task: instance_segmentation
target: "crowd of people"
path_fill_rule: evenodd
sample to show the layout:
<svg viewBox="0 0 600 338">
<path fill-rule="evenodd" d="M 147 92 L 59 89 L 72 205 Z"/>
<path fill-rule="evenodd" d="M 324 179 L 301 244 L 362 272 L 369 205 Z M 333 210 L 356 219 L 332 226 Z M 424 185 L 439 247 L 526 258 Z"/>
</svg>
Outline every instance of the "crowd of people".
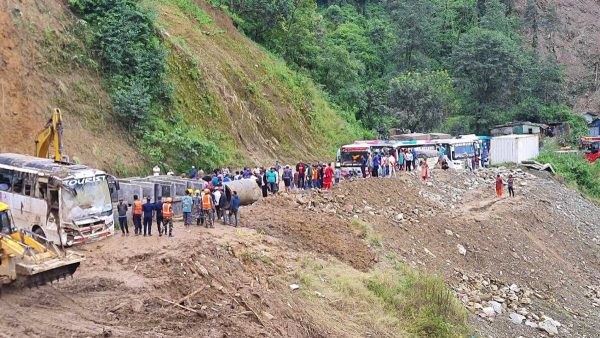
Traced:
<svg viewBox="0 0 600 338">
<path fill-rule="evenodd" d="M 362 178 L 373 177 L 396 177 L 398 171 L 408 171 L 408 172 L 420 170 L 423 180 L 427 180 L 430 176 L 429 165 L 426 160 L 418 158 L 416 149 L 399 149 L 397 153 L 394 153 L 383 150 L 367 156 L 362 155 L 360 161 Z"/>
<path fill-rule="evenodd" d="M 223 189 L 225 183 L 238 180 L 253 180 L 261 190 L 263 197 L 277 194 L 282 186 L 287 193 L 300 190 L 320 189 L 329 190 L 335 184 L 339 184 L 343 175 L 355 176 L 355 171 L 343 172 L 338 168 L 333 168 L 332 164 L 323 162 L 307 163 L 300 161 L 294 166 L 288 165 L 283 166 L 277 161 L 272 167 L 244 168 L 238 171 L 233 171 L 229 168 L 217 169 L 208 173 L 194 166 L 186 173 L 180 173 L 181 177 L 198 181 L 203 188 L 195 190 L 189 189 L 181 200 L 184 224 L 186 228 L 194 224 L 210 228 L 214 227 L 215 221 L 219 220 L 226 225 L 239 226 L 239 209 L 241 202 L 237 192 L 233 190 L 229 199 Z M 160 196 L 153 202 L 147 197 L 145 203 L 136 195 L 132 204 L 127 204 L 121 199 L 117 207 L 119 222 L 123 236 L 128 236 L 127 211 L 132 208 L 135 235 L 152 236 L 152 223 L 156 222 L 159 236 L 165 235 L 172 236 L 173 230 L 173 202 L 171 198 L 164 200 Z M 417 171 L 425 182 L 430 178 L 430 166 L 426 158 L 419 158 L 417 151 L 413 149 L 400 149 L 396 152 L 382 150 L 360 158 L 360 174 L 363 178 L 374 177 L 395 177 L 398 172 L 404 171 L 408 172 Z M 465 157 L 465 168 L 473 170 L 485 165 L 487 152 L 481 158 L 477 156 Z M 449 168 L 448 159 L 440 148 L 437 164 L 444 170 Z M 509 195 L 514 196 L 514 179 L 511 174 L 507 179 Z M 503 179 L 498 175 L 496 183 L 496 194 L 502 196 Z M 157 176 L 162 172 L 157 165 L 153 170 L 153 174 Z M 176 174 L 169 169 L 167 175 L 172 176 Z"/>
</svg>

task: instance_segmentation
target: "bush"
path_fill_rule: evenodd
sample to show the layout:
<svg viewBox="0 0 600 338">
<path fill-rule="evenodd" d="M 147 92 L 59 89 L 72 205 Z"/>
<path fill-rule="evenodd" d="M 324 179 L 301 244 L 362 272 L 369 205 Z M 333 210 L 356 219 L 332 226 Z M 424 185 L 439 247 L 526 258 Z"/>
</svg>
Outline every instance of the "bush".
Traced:
<svg viewBox="0 0 600 338">
<path fill-rule="evenodd" d="M 543 163 L 551 163 L 558 175 L 562 177 L 568 182 L 576 186 L 580 191 L 594 199 L 600 201 L 600 161 L 596 161 L 595 163 L 591 163 L 579 153 L 574 153 L 560 154 L 555 152 L 557 146 L 553 145 L 548 145 L 540 155 L 537 160 Z"/>
<path fill-rule="evenodd" d="M 447 337 L 460 336 L 467 332 L 466 313 L 464 309 L 441 278 L 420 273 L 398 265 L 396 269 L 402 271 L 401 277 L 390 278 L 377 275 L 365 280 L 366 287 L 392 309 L 399 312 L 401 316 L 411 319 L 408 331 L 420 337 Z"/>
</svg>

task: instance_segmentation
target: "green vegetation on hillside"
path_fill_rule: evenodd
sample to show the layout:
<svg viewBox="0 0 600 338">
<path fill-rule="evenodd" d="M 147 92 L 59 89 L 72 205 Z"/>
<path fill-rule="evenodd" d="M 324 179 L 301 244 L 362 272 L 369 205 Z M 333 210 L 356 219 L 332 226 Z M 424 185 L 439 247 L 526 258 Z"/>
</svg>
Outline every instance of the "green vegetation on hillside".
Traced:
<svg viewBox="0 0 600 338">
<path fill-rule="evenodd" d="M 395 336 L 420 337 L 467 337 L 470 331 L 467 322 L 467 312 L 457 299 L 442 278 L 409 268 L 395 259 L 393 254 L 388 254 L 384 260 L 368 272 L 360 272 L 342 264 L 329 261 L 307 260 L 294 273 L 302 287 L 299 293 L 288 295 L 295 300 L 292 304 L 299 305 L 305 311 L 308 321 L 320 327 L 327 327 L 333 336 L 354 336 L 366 329 L 374 336 L 389 337 Z"/>
<path fill-rule="evenodd" d="M 384 133 L 392 124 L 414 131 L 444 130 L 459 133 L 475 132 L 487 133 L 492 125 L 517 119 L 548 123 L 548 117 L 542 113 L 564 103 L 563 73 L 554 55 L 541 56 L 521 38 L 520 30 L 531 29 L 537 16 L 530 9 L 524 20 L 517 18 L 508 1 L 492 0 L 400 0 L 378 1 L 354 0 L 347 1 L 331 0 L 212 0 L 211 2 L 229 12 L 240 30 L 256 41 L 283 58 L 292 66 L 308 74 L 328 92 L 331 98 L 340 108 L 353 114 L 368 128 Z M 548 18 L 537 18 L 547 24 L 551 24 Z"/>
<path fill-rule="evenodd" d="M 591 163 L 580 153 L 557 153 L 558 148 L 557 145 L 546 142 L 544 149 L 536 160 L 542 163 L 550 163 L 553 167 L 558 175 L 564 178 L 568 184 L 600 203 L 600 161 Z"/>
<path fill-rule="evenodd" d="M 230 37 L 215 25 L 211 17 L 192 0 L 149 0 L 141 2 L 133 0 L 69 0 L 70 7 L 85 23 L 83 39 L 98 60 L 112 103 L 117 122 L 129 132 L 150 164 L 158 164 L 183 170 L 194 164 L 207 168 L 230 164 L 248 163 L 248 154 L 240 145 L 246 135 L 256 136 L 248 142 L 264 142 L 260 136 L 266 139 L 270 154 L 290 157 L 311 155 L 326 156 L 333 154 L 335 147 L 361 137 L 363 132 L 351 113 L 340 113 L 326 101 L 322 93 L 306 75 L 288 69 L 285 62 L 257 49 L 249 43 L 241 43 Z M 248 109 L 255 119 L 259 119 L 264 135 L 259 135 L 252 129 L 254 125 L 235 120 L 243 117 L 243 111 L 232 112 L 230 96 L 244 100 L 235 109 Z M 224 81 L 235 84 L 234 93 L 223 92 L 223 84 L 206 72 L 206 65 L 220 69 Z M 209 36 L 221 51 L 220 60 L 207 60 L 205 36 Z M 246 63 L 240 66 L 227 58 L 226 52 L 236 53 Z M 170 34 L 184 27 L 193 28 L 185 35 Z M 223 68 L 208 61 L 224 62 Z M 174 16 L 178 17 L 176 21 L 168 22 Z M 245 143 L 246 147 L 255 148 Z"/>
</svg>

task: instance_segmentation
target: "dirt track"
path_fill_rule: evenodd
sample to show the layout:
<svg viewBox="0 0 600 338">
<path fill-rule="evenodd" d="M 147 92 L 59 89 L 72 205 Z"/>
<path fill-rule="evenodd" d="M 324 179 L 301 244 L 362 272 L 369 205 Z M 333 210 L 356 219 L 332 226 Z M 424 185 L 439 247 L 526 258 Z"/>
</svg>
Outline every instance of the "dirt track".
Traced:
<svg viewBox="0 0 600 338">
<path fill-rule="evenodd" d="M 527 287 L 540 295 L 528 309 L 539 314 L 544 313 L 561 322 L 560 337 L 595 337 L 600 323 L 600 314 L 586 296 L 586 287 L 600 284 L 599 208 L 549 178 L 531 179 L 517 189 L 518 198 L 497 200 L 490 184 L 475 184 L 475 175 L 434 172 L 432 185 L 425 185 L 412 175 L 403 174 L 397 179 L 348 182 L 330 192 L 269 198 L 242 210 L 241 224 L 249 228 L 239 229 L 217 225 L 217 229 L 192 228 L 188 231 L 176 224 L 175 238 L 116 237 L 80 248 L 88 258 L 72 279 L 38 289 L 5 291 L 0 299 L 3 314 L 0 318 L 0 327 L 10 328 L 10 336 L 195 336 L 218 337 L 263 336 L 332 336 L 328 328 L 315 326 L 311 319 L 310 309 L 297 308 L 287 295 L 290 283 L 297 282 L 292 272 L 310 257 L 339 261 L 360 270 L 369 270 L 387 255 L 395 254 L 408 265 L 440 274 L 454 287 L 461 280 L 456 271 L 484 275 L 495 281 Z M 492 321 L 471 316 L 474 333 L 492 337 L 540 336 L 540 331 L 511 323 L 507 316 L 499 316 Z M 352 230 L 351 223 L 355 216 L 371 225 L 382 236 L 383 248 L 375 250 Z M 467 249 L 465 257 L 456 250 L 457 243 Z M 396 221 L 397 213 L 403 213 L 403 221 Z M 178 302 L 182 307 L 173 306 L 168 301 Z"/>
</svg>

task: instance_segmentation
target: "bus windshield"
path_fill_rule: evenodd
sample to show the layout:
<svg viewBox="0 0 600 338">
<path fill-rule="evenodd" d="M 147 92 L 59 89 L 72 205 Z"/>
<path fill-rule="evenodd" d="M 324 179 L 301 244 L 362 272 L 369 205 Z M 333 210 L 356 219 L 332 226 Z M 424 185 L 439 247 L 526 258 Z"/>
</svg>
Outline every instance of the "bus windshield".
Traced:
<svg viewBox="0 0 600 338">
<path fill-rule="evenodd" d="M 94 216 L 99 216 L 112 212 L 112 206 L 110 194 L 107 182 L 105 176 L 97 176 L 92 178 L 69 180 L 65 182 L 66 188 L 62 190 L 61 199 L 61 209 L 64 222 L 70 222 L 79 220 Z"/>
<path fill-rule="evenodd" d="M 465 157 L 465 154 L 467 157 L 471 157 L 475 156 L 475 148 L 473 144 L 460 144 L 454 146 L 454 159 L 461 159 Z"/>
<path fill-rule="evenodd" d="M 366 151 L 352 151 L 350 152 L 342 152 L 341 155 L 341 164 L 346 166 L 351 165 L 361 166 L 361 159 L 363 155 L 366 158 L 368 158 L 368 152 Z"/>
</svg>

